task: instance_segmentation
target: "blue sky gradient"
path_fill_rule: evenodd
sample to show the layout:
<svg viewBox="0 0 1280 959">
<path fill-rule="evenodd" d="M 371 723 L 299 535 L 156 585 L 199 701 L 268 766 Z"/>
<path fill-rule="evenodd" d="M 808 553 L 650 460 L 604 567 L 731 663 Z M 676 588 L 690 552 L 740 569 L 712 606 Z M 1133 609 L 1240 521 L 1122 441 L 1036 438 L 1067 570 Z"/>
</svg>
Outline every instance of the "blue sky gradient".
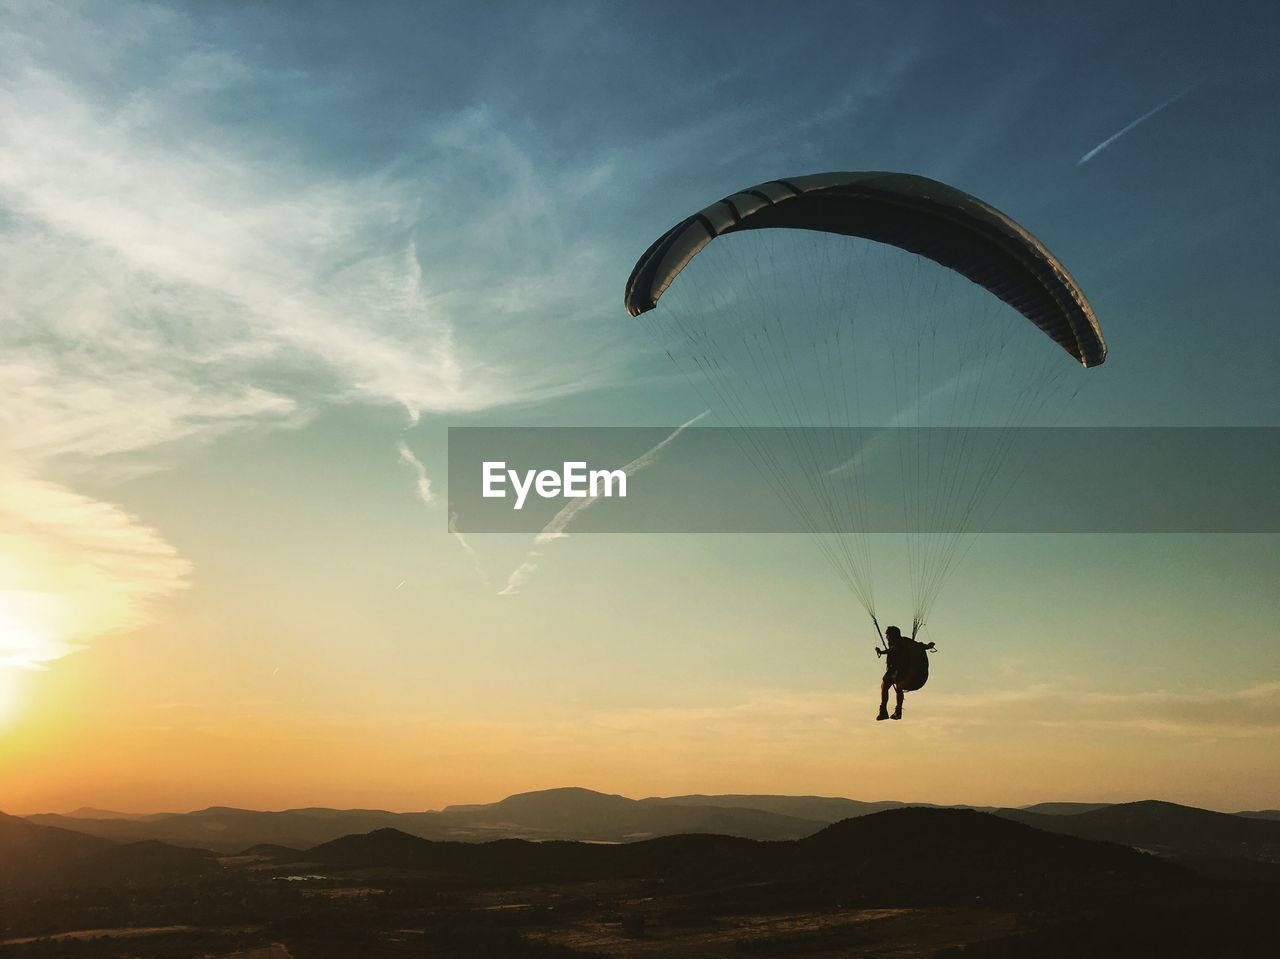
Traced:
<svg viewBox="0 0 1280 959">
<path fill-rule="evenodd" d="M 1273 5 L 972 3 L 327 3 L 13 3 L 0 4 L 0 493 L 0 735 L 17 744 L 0 763 L 16 811 L 92 805 L 361 804 L 417 808 L 572 782 L 635 793 L 722 790 L 886 795 L 873 777 L 888 754 L 863 723 L 878 678 L 868 642 L 850 652 L 851 604 L 802 537 L 582 537 L 538 545 L 518 536 L 459 540 L 446 534 L 444 432 L 448 425 L 666 425 L 682 424 L 705 408 L 620 303 L 630 266 L 656 235 L 693 210 L 763 179 L 828 170 L 906 170 L 955 184 L 1015 216 L 1067 264 L 1092 301 L 1112 351 L 1071 407 L 1072 423 L 1106 426 L 1280 426 L 1274 230 L 1280 220 L 1279 15 Z M 941 599 L 934 625 L 950 645 L 928 724 L 904 733 L 921 758 L 945 741 L 957 759 L 902 781 L 901 798 L 977 802 L 1140 798 L 1124 777 L 1138 766 L 1161 797 L 1243 808 L 1274 796 L 1280 728 L 1275 537 L 992 537 L 976 550 Z M 255 787 L 252 773 L 294 738 L 324 747 L 379 739 L 360 788 L 299 761 L 291 786 Z M 209 781 L 145 761 L 167 736 L 207 762 Z M 1236 637 L 1239 654 L 1221 655 L 1221 634 Z M 626 767 L 626 742 L 648 743 Z M 519 591 L 497 595 L 527 566 Z"/>
</svg>

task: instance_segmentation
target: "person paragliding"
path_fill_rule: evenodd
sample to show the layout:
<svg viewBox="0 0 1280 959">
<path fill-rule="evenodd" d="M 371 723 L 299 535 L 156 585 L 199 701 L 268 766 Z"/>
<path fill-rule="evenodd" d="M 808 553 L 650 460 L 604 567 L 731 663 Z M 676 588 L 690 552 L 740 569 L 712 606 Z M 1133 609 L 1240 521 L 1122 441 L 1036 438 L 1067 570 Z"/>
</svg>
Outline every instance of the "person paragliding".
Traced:
<svg viewBox="0 0 1280 959">
<path fill-rule="evenodd" d="M 1051 423 L 1075 389 L 1071 365 L 1087 369 L 1103 365 L 1108 349 L 1093 308 L 1065 265 L 1024 226 L 982 199 L 939 181 L 902 171 L 836 171 L 770 180 L 729 195 L 679 220 L 652 242 L 636 262 L 624 289 L 624 308 L 649 326 L 660 346 L 727 421 L 731 435 L 876 624 L 875 576 L 886 565 L 879 533 L 901 530 L 904 559 L 893 577 L 910 587 L 911 635 L 891 626 L 882 637 L 889 664 L 882 681 L 879 719 L 900 719 L 904 694 L 925 685 L 931 644 L 916 639 L 940 592 L 1012 482 L 1000 475 L 1017 444 L 1018 429 Z M 888 713 L 888 689 L 896 689 L 896 710 Z M 764 437 L 757 427 L 783 427 Z"/>
<path fill-rule="evenodd" d="M 914 637 L 903 637 L 898 626 L 888 626 L 885 631 L 885 648 L 876 648 L 877 656 L 887 656 L 887 667 L 882 679 L 880 705 L 877 720 L 901 720 L 905 692 L 921 689 L 928 680 L 929 665 L 927 653 L 936 649 L 934 642 L 926 644 L 919 642 Z M 888 695 L 891 687 L 895 689 L 896 697 L 895 711 L 891 714 L 887 710 Z"/>
</svg>

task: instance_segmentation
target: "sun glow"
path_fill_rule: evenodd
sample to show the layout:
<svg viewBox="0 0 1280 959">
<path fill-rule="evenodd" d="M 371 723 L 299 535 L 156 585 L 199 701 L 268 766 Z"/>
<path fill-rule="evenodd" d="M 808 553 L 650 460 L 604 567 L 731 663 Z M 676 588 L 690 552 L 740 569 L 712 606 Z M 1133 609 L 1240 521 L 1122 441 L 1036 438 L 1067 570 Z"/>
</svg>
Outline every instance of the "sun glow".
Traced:
<svg viewBox="0 0 1280 959">
<path fill-rule="evenodd" d="M 50 597 L 39 594 L 9 591 L 0 593 L 0 670 L 41 668 L 41 664 L 51 658 L 50 647 L 54 644 L 41 625 L 47 625 L 48 616 L 42 615 L 51 604 Z"/>
<path fill-rule="evenodd" d="M 16 678 L 12 670 L 0 669 L 0 729 L 2 729 L 15 718 L 18 712 L 18 692 Z"/>
<path fill-rule="evenodd" d="M 19 703 L 18 670 L 40 668 L 38 664 L 46 657 L 42 655 L 45 645 L 22 614 L 23 603 L 11 601 L 14 593 L 0 593 L 0 730 L 16 719 Z"/>
</svg>

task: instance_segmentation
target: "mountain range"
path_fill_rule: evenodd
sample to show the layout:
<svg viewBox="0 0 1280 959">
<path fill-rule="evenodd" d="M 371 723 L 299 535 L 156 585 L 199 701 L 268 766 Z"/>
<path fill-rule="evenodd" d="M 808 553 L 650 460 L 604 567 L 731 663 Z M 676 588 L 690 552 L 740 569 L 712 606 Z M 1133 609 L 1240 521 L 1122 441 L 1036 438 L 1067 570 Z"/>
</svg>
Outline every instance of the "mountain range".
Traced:
<svg viewBox="0 0 1280 959">
<path fill-rule="evenodd" d="M 419 814 L 316 809 L 263 812 L 222 808 L 141 818 L 52 817 L 78 830 L 0 814 L 0 931 L 8 930 L 0 951 L 97 959 L 117 936 L 130 936 L 129 955 L 275 956 L 278 942 L 298 956 L 423 955 L 457 958 L 638 956 L 631 944 L 667 942 L 667 955 L 934 955 L 948 959 L 1091 955 L 1109 959 L 1151 954 L 1180 959 L 1227 953 L 1241 958 L 1273 954 L 1271 908 L 1280 885 L 1280 820 L 1225 814 L 1157 801 L 1117 804 L 1053 804 L 984 811 L 815 797 L 687 796 L 637 801 L 577 788 L 519 794 L 498 802 Z M 377 823 L 388 818 L 482 838 L 431 838 Z M 220 849 L 200 842 L 137 838 L 147 830 L 218 839 Z M 725 828 L 797 834 L 763 839 L 728 834 Z M 696 830 L 640 837 L 636 833 L 687 824 Z M 284 839 L 344 829 L 318 842 Z M 614 836 L 630 841 L 573 841 L 567 837 Z M 233 849 L 247 834 L 271 838 Z M 131 833 L 119 841 L 90 831 Z M 533 839 L 502 836 L 503 831 L 534 833 Z"/>
<path fill-rule="evenodd" d="M 562 788 L 515 794 L 495 803 L 449 806 L 440 811 L 399 813 L 373 809 L 304 808 L 270 812 L 216 806 L 193 812 L 134 815 L 85 808 L 69 814 L 40 814 L 24 817 L 28 824 L 58 828 L 116 843 L 155 841 L 232 853 L 265 844 L 305 849 L 348 835 L 391 829 L 429 840 L 479 842 L 502 838 L 604 842 L 628 842 L 668 835 L 707 833 L 759 840 L 787 840 L 807 837 L 836 822 L 905 807 L 906 802 L 867 802 L 835 797 L 763 795 L 692 795 L 636 799 L 579 788 Z M 1019 809 L 979 809 L 1046 831 L 1130 845 L 1179 858 L 1280 860 L 1280 814 L 1266 811 L 1226 814 L 1155 801 L 1122 804 L 1042 803 Z"/>
</svg>

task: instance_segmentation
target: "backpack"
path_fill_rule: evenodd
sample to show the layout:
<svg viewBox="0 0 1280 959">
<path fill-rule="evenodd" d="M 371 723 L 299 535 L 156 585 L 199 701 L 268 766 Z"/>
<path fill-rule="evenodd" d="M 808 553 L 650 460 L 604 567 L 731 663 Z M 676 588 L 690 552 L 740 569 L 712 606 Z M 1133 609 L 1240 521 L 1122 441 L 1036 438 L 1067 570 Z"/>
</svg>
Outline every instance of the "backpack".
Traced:
<svg viewBox="0 0 1280 959">
<path fill-rule="evenodd" d="M 929 659 L 925 645 L 916 641 L 903 639 L 905 648 L 900 653 L 895 683 L 903 692 L 917 691 L 927 683 L 929 672 Z"/>
</svg>

